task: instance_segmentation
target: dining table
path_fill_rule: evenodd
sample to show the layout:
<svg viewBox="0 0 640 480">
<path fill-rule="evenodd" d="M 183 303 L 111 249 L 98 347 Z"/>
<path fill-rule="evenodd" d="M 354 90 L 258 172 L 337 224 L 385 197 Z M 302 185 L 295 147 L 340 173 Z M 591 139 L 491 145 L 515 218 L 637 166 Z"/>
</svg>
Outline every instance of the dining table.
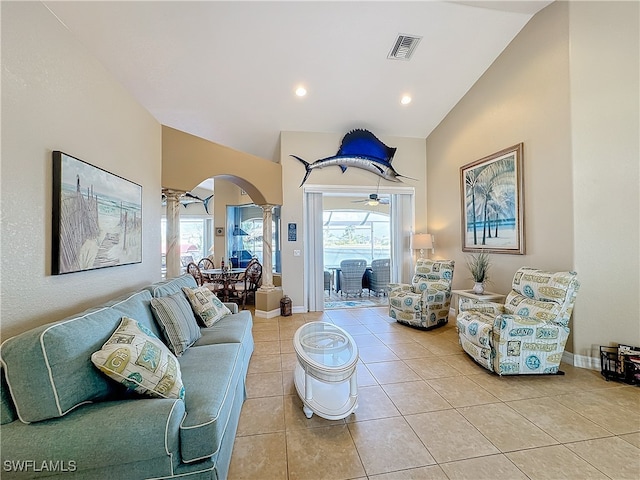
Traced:
<svg viewBox="0 0 640 480">
<path fill-rule="evenodd" d="M 226 269 L 217 268 L 213 269 L 202 269 L 201 272 L 205 280 L 206 281 L 222 285 L 221 292 L 223 302 L 229 302 L 230 294 L 233 290 L 233 284 L 241 280 L 245 270 L 244 268 L 236 268 Z"/>
</svg>

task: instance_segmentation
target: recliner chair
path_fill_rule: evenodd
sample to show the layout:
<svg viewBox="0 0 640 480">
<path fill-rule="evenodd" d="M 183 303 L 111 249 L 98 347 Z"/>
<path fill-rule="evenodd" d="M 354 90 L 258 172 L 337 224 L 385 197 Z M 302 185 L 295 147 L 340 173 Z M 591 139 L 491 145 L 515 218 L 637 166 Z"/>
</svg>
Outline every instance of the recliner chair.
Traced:
<svg viewBox="0 0 640 480">
<path fill-rule="evenodd" d="M 489 370 L 502 375 L 533 374 L 551 374 L 558 373 L 566 341 L 570 330 L 568 326 L 579 285 L 576 272 L 548 272 L 523 266 L 516 272 L 512 284 L 512 289 L 502 304 L 491 302 L 478 302 L 468 298 L 460 298 L 460 312 L 457 317 L 457 328 L 461 346 L 476 362 Z"/>
<path fill-rule="evenodd" d="M 399 323 L 423 329 L 428 329 L 447 324 L 451 297 L 451 288 L 455 262 L 451 260 L 418 259 L 415 267 L 415 271 L 411 285 L 405 284 L 389 284 L 389 315 Z"/>
</svg>

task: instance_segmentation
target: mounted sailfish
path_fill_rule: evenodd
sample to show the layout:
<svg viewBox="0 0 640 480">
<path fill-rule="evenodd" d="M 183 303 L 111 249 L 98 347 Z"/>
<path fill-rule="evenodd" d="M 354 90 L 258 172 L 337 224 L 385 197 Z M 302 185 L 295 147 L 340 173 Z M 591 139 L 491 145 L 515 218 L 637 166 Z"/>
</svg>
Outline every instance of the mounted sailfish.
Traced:
<svg viewBox="0 0 640 480">
<path fill-rule="evenodd" d="M 412 178 L 397 173 L 391 164 L 394 155 L 396 151 L 396 147 L 389 147 L 382 142 L 370 131 L 362 129 L 357 129 L 351 131 L 344 136 L 337 154 L 333 156 L 317 160 L 311 164 L 296 155 L 290 155 L 304 164 L 306 173 L 300 186 L 304 184 L 313 169 L 339 165 L 343 173 L 350 167 L 358 168 L 373 172 L 388 181 L 401 182 L 399 177 Z"/>
</svg>

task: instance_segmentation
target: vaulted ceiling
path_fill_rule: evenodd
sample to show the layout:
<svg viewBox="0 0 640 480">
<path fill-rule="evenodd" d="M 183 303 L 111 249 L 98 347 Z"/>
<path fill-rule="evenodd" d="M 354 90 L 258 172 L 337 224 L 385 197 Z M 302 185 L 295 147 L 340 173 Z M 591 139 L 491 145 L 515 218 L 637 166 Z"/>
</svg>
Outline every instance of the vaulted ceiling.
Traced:
<svg viewBox="0 0 640 480">
<path fill-rule="evenodd" d="M 216 1 L 67 2 L 51 1 L 44 5 L 73 33 L 81 44 L 161 123 L 260 157 L 276 161 L 279 131 L 337 132 L 342 134 L 353 128 L 367 128 L 379 135 L 426 138 L 484 72 L 537 11 L 552 3 L 548 1 L 373 1 L 286 1 L 282 2 Z M 386 59 L 399 33 L 422 37 L 410 60 Z M 294 92 L 298 86 L 305 86 L 308 95 L 299 98 Z M 412 97 L 408 105 L 399 103 L 404 94 Z"/>
</svg>

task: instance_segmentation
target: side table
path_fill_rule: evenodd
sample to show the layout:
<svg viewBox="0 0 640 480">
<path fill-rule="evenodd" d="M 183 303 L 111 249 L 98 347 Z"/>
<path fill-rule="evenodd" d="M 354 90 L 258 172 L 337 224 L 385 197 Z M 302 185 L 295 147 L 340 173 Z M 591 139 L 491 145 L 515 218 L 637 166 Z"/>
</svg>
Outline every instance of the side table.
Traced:
<svg viewBox="0 0 640 480">
<path fill-rule="evenodd" d="M 483 302 L 499 302 L 504 300 L 505 295 L 500 294 L 486 291 L 481 294 L 477 294 L 471 290 L 452 290 L 451 293 L 456 296 L 455 307 L 455 316 L 457 316 L 459 309 L 459 301 L 460 297 L 470 298 L 476 301 Z"/>
</svg>

